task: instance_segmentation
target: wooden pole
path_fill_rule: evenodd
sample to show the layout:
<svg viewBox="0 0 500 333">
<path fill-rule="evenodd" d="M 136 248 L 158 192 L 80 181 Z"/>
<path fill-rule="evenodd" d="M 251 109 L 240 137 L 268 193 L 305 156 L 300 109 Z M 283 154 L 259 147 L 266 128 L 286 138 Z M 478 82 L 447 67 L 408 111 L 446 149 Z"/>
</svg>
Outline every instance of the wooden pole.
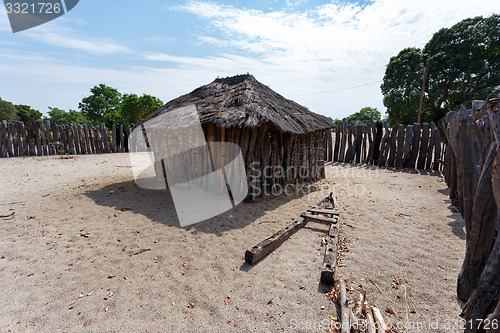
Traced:
<svg viewBox="0 0 500 333">
<path fill-rule="evenodd" d="M 425 85 L 427 73 L 428 67 L 426 63 L 425 67 L 424 74 L 422 82 L 421 94 L 420 99 L 419 106 L 418 121 L 417 121 L 420 125 L 421 121 L 421 115 L 423 104 L 423 100 Z"/>
</svg>

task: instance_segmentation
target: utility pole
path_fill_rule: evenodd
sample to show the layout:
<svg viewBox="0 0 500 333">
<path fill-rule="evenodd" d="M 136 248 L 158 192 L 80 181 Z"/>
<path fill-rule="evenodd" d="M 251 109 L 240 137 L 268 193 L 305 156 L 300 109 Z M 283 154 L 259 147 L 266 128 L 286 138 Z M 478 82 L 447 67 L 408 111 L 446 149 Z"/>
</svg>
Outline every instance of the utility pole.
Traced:
<svg viewBox="0 0 500 333">
<path fill-rule="evenodd" d="M 423 104 L 423 98 L 425 85 L 428 67 L 426 63 L 425 68 L 422 83 L 421 93 L 419 107 L 418 118 L 418 122 L 420 125 L 421 121 L 421 115 Z"/>
</svg>

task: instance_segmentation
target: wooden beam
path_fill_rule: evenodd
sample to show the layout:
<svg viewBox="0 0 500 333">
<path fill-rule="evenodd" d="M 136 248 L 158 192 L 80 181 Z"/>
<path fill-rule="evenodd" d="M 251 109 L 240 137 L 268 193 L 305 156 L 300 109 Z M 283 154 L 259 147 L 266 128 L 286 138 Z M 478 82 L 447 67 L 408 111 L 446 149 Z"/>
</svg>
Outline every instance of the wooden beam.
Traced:
<svg viewBox="0 0 500 333">
<path fill-rule="evenodd" d="M 339 228 L 338 227 L 338 218 L 336 215 L 334 218 L 336 222 L 330 224 L 329 232 L 327 238 L 327 244 L 325 248 L 324 260 L 322 268 L 320 281 L 324 284 L 329 285 L 333 285 L 335 281 L 335 276 L 337 253 Z"/>
<path fill-rule="evenodd" d="M 274 234 L 258 244 L 252 247 L 245 252 L 245 259 L 246 263 L 252 265 L 257 262 L 261 259 L 281 246 L 289 237 L 302 228 L 308 223 L 309 219 L 303 218 L 299 218 L 299 219 L 286 226 Z M 332 204 L 332 199 L 331 195 L 322 200 L 319 204 L 317 208 L 322 209 L 326 208 L 329 203 Z"/>
<path fill-rule="evenodd" d="M 339 215 L 339 213 L 338 209 L 326 209 L 312 208 L 307 210 L 308 212 L 320 214 L 326 214 Z"/>
<path fill-rule="evenodd" d="M 301 217 L 307 219 L 312 220 L 318 222 L 336 223 L 338 221 L 334 218 L 331 218 L 325 217 L 321 215 L 309 214 L 302 214 Z"/>
<path fill-rule="evenodd" d="M 308 223 L 308 219 L 300 218 L 274 234 L 270 237 L 266 239 L 258 244 L 247 250 L 245 254 L 245 260 L 248 264 L 252 265 L 261 259 L 281 246 L 289 237 L 302 228 Z"/>
</svg>

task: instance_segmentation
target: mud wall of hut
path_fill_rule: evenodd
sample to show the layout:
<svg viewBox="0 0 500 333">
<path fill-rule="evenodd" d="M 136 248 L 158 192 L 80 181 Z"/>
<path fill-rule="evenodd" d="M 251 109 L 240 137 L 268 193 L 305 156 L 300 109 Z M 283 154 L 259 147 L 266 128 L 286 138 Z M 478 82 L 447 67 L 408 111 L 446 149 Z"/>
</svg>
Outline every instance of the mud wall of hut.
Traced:
<svg viewBox="0 0 500 333">
<path fill-rule="evenodd" d="M 281 132 L 271 125 L 263 124 L 257 127 L 249 128 L 234 128 L 222 129 L 211 124 L 203 126 L 204 131 L 207 142 L 226 142 L 233 143 L 240 148 L 241 154 L 244 161 L 249 187 L 249 195 L 253 198 L 263 195 L 284 192 L 289 185 L 318 180 L 325 177 L 325 161 L 327 157 L 328 135 L 329 131 L 322 130 L 302 135 Z M 213 156 L 234 156 L 231 154 L 221 154 L 216 152 Z M 228 164 L 228 160 L 222 162 Z"/>
<path fill-rule="evenodd" d="M 271 125 L 264 124 L 251 128 L 221 128 L 211 124 L 204 124 L 202 128 L 205 137 L 201 137 L 196 133 L 197 129 L 180 129 L 177 136 L 175 131 L 161 132 L 149 131 L 148 139 L 155 156 L 155 166 L 157 178 L 167 175 L 168 186 L 198 179 L 203 176 L 232 164 L 235 168 L 227 168 L 225 176 L 226 184 L 234 184 L 230 180 L 240 176 L 241 172 L 236 167 L 236 158 L 240 152 L 247 178 L 249 199 L 271 194 L 279 194 L 292 189 L 292 185 L 319 180 L 325 177 L 325 161 L 327 157 L 328 138 L 329 130 L 322 130 L 302 135 L 281 132 Z M 168 158 L 160 154 L 168 150 Z M 221 192 L 225 192 L 225 184 L 221 185 Z M 195 185 L 205 188 L 205 183 Z M 175 142 L 175 146 L 169 145 L 168 142 Z M 187 151 L 186 147 L 197 147 Z M 131 151 L 136 151 L 136 147 L 131 147 Z M 178 142 L 186 139 L 189 142 Z"/>
</svg>

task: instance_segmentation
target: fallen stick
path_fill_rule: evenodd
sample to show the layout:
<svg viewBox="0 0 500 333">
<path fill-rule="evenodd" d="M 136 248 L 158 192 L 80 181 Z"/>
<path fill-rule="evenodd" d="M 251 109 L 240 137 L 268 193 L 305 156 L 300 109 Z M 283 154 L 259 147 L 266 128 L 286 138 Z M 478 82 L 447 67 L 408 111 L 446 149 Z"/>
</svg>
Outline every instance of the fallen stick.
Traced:
<svg viewBox="0 0 500 333">
<path fill-rule="evenodd" d="M 376 329 L 373 316 L 371 307 L 367 307 L 366 310 L 366 324 L 368 333 L 376 333 Z"/>
<path fill-rule="evenodd" d="M 391 301 L 387 296 L 375 282 L 368 276 L 366 278 L 373 284 L 389 304 L 391 304 L 394 315 L 397 317 L 398 321 L 401 321 L 401 319 L 397 313 L 395 309 L 396 307 L 396 303 Z M 396 297 L 397 295 L 397 294 L 393 292 L 394 293 Z"/>
<path fill-rule="evenodd" d="M 354 314 L 353 309 L 352 307 L 349 307 L 350 325 L 351 323 L 352 329 L 356 332 L 361 331 L 362 328 L 360 326 L 358 321 L 358 317 Z"/>
<path fill-rule="evenodd" d="M 347 302 L 346 291 L 346 287 L 344 282 L 343 279 L 340 279 L 339 284 L 339 304 L 341 311 L 341 333 L 348 333 L 350 332 L 349 313 L 349 308 Z"/>
<path fill-rule="evenodd" d="M 381 332 L 383 333 L 387 330 L 387 326 L 381 312 L 376 306 L 371 306 L 375 322 L 377 323 L 377 329 L 379 333 Z"/>
<path fill-rule="evenodd" d="M 354 312 L 356 316 L 356 317 L 360 318 L 362 315 L 364 311 L 365 303 L 365 297 L 366 293 L 367 292 L 364 291 L 360 292 L 360 295 L 354 306 Z"/>
<path fill-rule="evenodd" d="M 308 223 L 309 219 L 299 218 L 299 219 L 288 225 L 271 236 L 254 246 L 249 249 L 245 252 L 245 259 L 246 263 L 252 265 L 257 262 L 261 259 L 281 246 L 289 237 L 302 228 Z M 322 200 L 316 208 L 322 209 L 327 208 L 328 203 L 331 202 L 331 195 Z"/>
</svg>

